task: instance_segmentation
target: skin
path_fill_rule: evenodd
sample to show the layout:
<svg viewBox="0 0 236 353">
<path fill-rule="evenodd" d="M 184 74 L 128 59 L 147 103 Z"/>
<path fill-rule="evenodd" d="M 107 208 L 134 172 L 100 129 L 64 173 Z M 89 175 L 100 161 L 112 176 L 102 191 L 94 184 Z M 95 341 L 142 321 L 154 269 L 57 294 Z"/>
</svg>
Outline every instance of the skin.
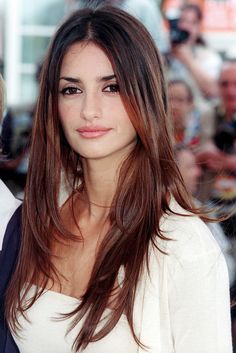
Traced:
<svg viewBox="0 0 236 353">
<path fill-rule="evenodd" d="M 66 227 L 80 238 L 83 237 L 83 242 L 63 243 L 54 244 L 54 254 L 60 257 L 53 258 L 53 262 L 62 275 L 60 279 L 62 287 L 61 292 L 70 296 L 79 297 L 85 292 L 92 270 L 99 245 L 110 226 L 107 217 L 116 187 L 119 168 L 124 159 L 134 147 L 136 142 L 136 132 L 124 107 L 111 63 L 105 53 L 98 47 L 92 43 L 76 43 L 70 47 L 63 60 L 60 75 L 59 92 L 59 113 L 64 132 L 69 144 L 81 157 L 85 180 L 86 190 L 83 195 L 76 195 L 74 201 L 74 208 L 75 214 L 80 214 L 79 221 L 80 232 L 72 217 L 70 198 L 61 208 L 61 215 Z M 61 291 L 57 280 L 51 288 L 56 291 Z M 105 133 L 101 133 L 105 128 Z"/>
</svg>

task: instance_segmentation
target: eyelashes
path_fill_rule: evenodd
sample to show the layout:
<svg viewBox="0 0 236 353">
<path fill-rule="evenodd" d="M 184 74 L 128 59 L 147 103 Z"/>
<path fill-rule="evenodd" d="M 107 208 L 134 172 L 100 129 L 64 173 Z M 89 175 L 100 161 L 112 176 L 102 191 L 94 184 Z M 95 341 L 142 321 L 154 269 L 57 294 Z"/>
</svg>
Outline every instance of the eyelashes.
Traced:
<svg viewBox="0 0 236 353">
<path fill-rule="evenodd" d="M 83 92 L 80 88 L 72 86 L 68 86 L 68 87 L 63 88 L 58 92 L 64 96 L 75 95 L 77 95 L 82 94 Z M 113 84 L 106 85 L 102 90 L 102 92 L 112 93 L 113 94 L 119 93 L 120 91 L 119 85 L 116 83 L 111 83 Z"/>
<path fill-rule="evenodd" d="M 116 93 L 120 92 L 119 85 L 116 83 L 112 84 L 110 84 L 103 89 L 103 91 L 107 92 Z"/>
<path fill-rule="evenodd" d="M 63 95 L 73 95 L 82 93 L 82 92 L 79 88 L 75 87 L 66 87 L 62 89 L 61 88 L 60 93 Z"/>
</svg>

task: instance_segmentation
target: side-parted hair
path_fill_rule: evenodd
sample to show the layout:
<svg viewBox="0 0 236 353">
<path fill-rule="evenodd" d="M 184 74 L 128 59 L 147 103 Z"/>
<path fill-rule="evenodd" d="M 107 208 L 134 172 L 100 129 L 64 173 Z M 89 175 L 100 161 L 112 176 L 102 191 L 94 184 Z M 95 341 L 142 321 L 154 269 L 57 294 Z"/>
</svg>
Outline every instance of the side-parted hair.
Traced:
<svg viewBox="0 0 236 353">
<path fill-rule="evenodd" d="M 148 250 L 151 245 L 156 246 L 157 237 L 168 240 L 161 234 L 160 219 L 169 210 L 169 199 L 173 196 L 181 206 L 188 210 L 192 211 L 192 203 L 185 192 L 180 174 L 176 165 L 172 143 L 172 128 L 168 114 L 166 87 L 161 58 L 150 35 L 141 23 L 122 10 L 111 7 L 103 7 L 96 9 L 83 9 L 72 14 L 58 29 L 52 41 L 43 66 L 39 95 L 34 123 L 28 175 L 23 206 L 22 227 L 22 243 L 16 269 L 8 289 L 6 304 L 6 317 L 15 333 L 19 327 L 18 310 L 22 315 L 42 293 L 49 281 L 59 273 L 52 263 L 52 244 L 63 239 L 78 241 L 78 237 L 66 230 L 60 216 L 59 198 L 62 172 L 74 191 L 79 181 L 83 188 L 83 173 L 80 163 L 80 156 L 72 150 L 64 135 L 58 111 L 59 81 L 61 67 L 64 56 L 72 45 L 79 42 L 92 42 L 101 48 L 111 61 L 120 89 L 120 94 L 128 114 L 138 136 L 136 146 L 124 162 L 120 170 L 117 188 L 109 215 L 109 219 L 111 226 L 100 247 L 87 289 L 80 304 L 70 315 L 74 317 L 73 328 L 83 317 L 84 323 L 75 341 L 76 351 L 87 346 L 89 342 L 97 341 L 107 335 L 117 323 L 122 313 L 126 314 L 133 336 L 138 344 L 142 345 L 135 332 L 133 322 L 133 310 L 136 288 L 144 267 L 148 264 Z M 114 309 L 99 331 L 95 330 L 112 297 L 116 298 Z M 25 305 L 24 301 L 31 283 L 40 283 L 40 287 L 31 302 Z M 114 293 L 117 276 L 122 265 L 125 270 L 123 285 Z"/>
</svg>

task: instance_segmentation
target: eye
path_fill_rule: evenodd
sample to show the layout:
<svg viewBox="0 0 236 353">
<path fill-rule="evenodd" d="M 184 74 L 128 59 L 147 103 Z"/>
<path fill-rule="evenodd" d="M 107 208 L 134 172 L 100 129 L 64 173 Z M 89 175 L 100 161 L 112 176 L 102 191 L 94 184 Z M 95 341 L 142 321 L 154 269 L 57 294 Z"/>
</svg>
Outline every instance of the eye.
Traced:
<svg viewBox="0 0 236 353">
<path fill-rule="evenodd" d="M 119 85 L 116 83 L 112 84 L 110 84 L 106 86 L 103 90 L 105 92 L 117 93 L 120 92 Z"/>
<path fill-rule="evenodd" d="M 60 93 L 63 95 L 71 95 L 80 94 L 81 92 L 82 91 L 78 88 L 76 87 L 66 87 L 62 89 L 61 89 Z"/>
</svg>

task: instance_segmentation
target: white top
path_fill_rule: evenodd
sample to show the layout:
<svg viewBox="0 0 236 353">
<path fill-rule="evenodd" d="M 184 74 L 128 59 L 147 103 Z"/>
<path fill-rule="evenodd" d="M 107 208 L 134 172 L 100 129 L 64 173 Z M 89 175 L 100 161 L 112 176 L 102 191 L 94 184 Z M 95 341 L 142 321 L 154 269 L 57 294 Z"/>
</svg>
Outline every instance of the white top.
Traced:
<svg viewBox="0 0 236 353">
<path fill-rule="evenodd" d="M 21 316 L 19 321 L 22 326 L 19 337 L 13 336 L 21 353 L 66 353 L 75 352 L 72 348 L 73 343 L 82 325 L 80 322 L 71 332 L 67 334 L 68 328 L 73 319 L 59 320 L 60 314 L 70 312 L 78 306 L 80 300 L 63 294 L 48 290 L 43 293 L 43 294 L 27 312 L 27 317 L 30 321 L 27 321 Z M 87 353 L 137 353 L 138 348 L 133 338 L 125 315 L 122 315 L 116 327 L 106 336 L 101 340 L 95 343 L 90 343 L 87 348 L 82 352 Z M 32 286 L 28 299 L 34 292 L 35 286 Z M 109 314 L 111 310 L 107 309 L 104 316 Z"/>
<path fill-rule="evenodd" d="M 161 222 L 162 231 L 173 240 L 167 242 L 158 238 L 157 241 L 160 248 L 168 253 L 168 256 L 163 254 L 154 248 L 150 246 L 149 259 L 150 277 L 145 270 L 138 284 L 134 306 L 134 317 L 135 329 L 142 343 L 150 347 L 147 352 L 138 346 L 137 352 L 142 353 L 146 352 L 151 353 L 232 353 L 230 310 L 228 273 L 223 254 L 220 249 L 207 226 L 197 217 L 193 216 L 189 217 L 173 215 L 164 216 Z M 56 294 L 53 294 L 53 300 L 49 300 L 51 293 L 46 294 L 33 305 L 31 310 L 34 320 L 31 328 L 27 326 L 27 330 L 38 331 L 37 325 L 44 320 L 48 320 L 46 310 L 38 310 L 39 307 L 43 308 L 53 306 L 51 314 L 63 310 L 64 306 L 56 301 Z M 122 317 L 117 326 L 110 334 L 109 339 L 91 344 L 88 350 L 94 348 L 94 352 L 108 353 L 105 343 L 112 339 L 112 348 L 108 351 L 114 353 L 114 349 L 119 343 L 119 353 L 124 340 L 129 341 L 129 329 L 125 332 L 125 322 Z M 41 345 L 47 344 L 49 335 L 52 339 L 50 349 L 45 347 L 44 352 L 58 353 L 58 341 L 61 345 L 61 333 L 49 330 L 54 326 L 47 326 L 40 340 Z M 187 213 L 173 200 L 170 206 L 172 210 L 182 213 Z M 69 304 L 75 305 L 74 299 L 66 299 L 66 312 Z M 36 352 L 36 344 L 29 352 Z M 64 296 L 59 296 L 58 300 L 62 301 Z M 126 350 L 127 353 L 131 353 L 133 350 Z"/>
</svg>

